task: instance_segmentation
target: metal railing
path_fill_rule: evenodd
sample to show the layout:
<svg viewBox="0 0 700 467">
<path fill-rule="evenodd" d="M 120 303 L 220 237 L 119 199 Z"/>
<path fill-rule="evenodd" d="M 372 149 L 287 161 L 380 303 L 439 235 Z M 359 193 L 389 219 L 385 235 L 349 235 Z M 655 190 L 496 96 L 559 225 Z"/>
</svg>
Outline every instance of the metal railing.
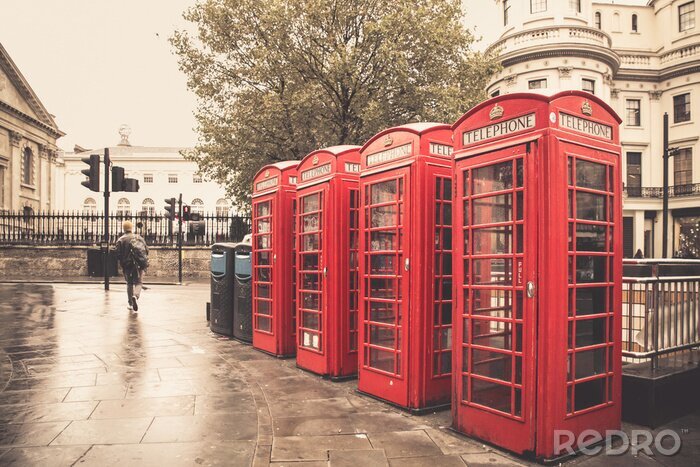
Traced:
<svg viewBox="0 0 700 467">
<path fill-rule="evenodd" d="M 663 187 L 633 187 L 627 186 L 624 188 L 624 192 L 628 197 L 639 198 L 663 198 Z M 679 197 L 696 195 L 700 194 L 700 183 L 689 184 L 670 186 L 668 188 L 669 197 Z"/>
<path fill-rule="evenodd" d="M 623 360 L 628 362 L 651 361 L 652 368 L 657 368 L 659 356 L 700 347 L 700 260 L 667 259 L 663 260 L 651 259 L 647 260 L 624 260 L 623 272 L 622 347 Z"/>
<path fill-rule="evenodd" d="M 0 211 L 0 245 L 39 245 L 48 246 L 71 245 L 95 245 L 103 241 L 104 227 L 104 216 L 99 213 L 71 212 L 24 212 Z M 183 244 L 187 246 L 199 246 L 210 245 L 217 242 L 240 242 L 246 234 L 250 233 L 251 217 L 209 214 L 202 214 L 199 221 L 183 222 Z M 127 219 L 133 222 L 135 232 L 141 234 L 150 246 L 175 246 L 177 242 L 178 226 L 177 220 L 172 222 L 159 214 L 113 214 L 109 215 L 109 240 L 112 244 L 122 233 L 122 222 Z"/>
</svg>

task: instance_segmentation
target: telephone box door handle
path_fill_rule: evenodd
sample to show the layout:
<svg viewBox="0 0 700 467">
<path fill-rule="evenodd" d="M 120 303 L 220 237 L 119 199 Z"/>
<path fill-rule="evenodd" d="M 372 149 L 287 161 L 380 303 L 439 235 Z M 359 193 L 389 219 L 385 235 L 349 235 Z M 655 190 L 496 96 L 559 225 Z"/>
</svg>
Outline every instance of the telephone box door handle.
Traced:
<svg viewBox="0 0 700 467">
<path fill-rule="evenodd" d="M 526 289 L 527 297 L 529 298 L 533 298 L 535 295 L 535 286 L 534 282 L 530 281 L 528 281 L 526 285 Z"/>
<path fill-rule="evenodd" d="M 327 267 L 324 267 L 323 270 L 323 276 L 326 277 L 327 277 Z"/>
<path fill-rule="evenodd" d="M 405 271 L 408 271 L 410 267 L 410 262 L 409 258 L 405 258 L 404 267 Z"/>
</svg>

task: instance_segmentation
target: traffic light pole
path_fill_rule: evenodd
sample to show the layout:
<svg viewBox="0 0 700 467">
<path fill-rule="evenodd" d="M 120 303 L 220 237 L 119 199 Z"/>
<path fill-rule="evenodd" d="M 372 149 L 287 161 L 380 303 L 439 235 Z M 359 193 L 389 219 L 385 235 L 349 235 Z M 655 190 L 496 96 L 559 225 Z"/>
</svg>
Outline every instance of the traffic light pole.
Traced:
<svg viewBox="0 0 700 467">
<path fill-rule="evenodd" d="M 182 195 L 180 192 L 178 203 L 178 271 L 179 283 L 182 283 L 183 269 L 182 242 L 183 244 L 182 233 L 183 214 L 182 203 Z"/>
<path fill-rule="evenodd" d="M 102 249 L 104 280 L 104 286 L 105 290 L 109 290 L 110 284 L 109 255 L 110 244 L 109 225 L 109 208 L 110 186 L 110 161 L 109 148 L 105 148 L 104 151 L 104 203 L 104 236 Z"/>
</svg>

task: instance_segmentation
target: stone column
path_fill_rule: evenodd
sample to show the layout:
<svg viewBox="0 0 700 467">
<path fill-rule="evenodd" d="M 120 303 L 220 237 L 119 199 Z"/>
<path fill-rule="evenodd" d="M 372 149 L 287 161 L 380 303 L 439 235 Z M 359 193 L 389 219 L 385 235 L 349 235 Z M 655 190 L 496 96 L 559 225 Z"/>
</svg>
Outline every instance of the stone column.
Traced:
<svg viewBox="0 0 700 467">
<path fill-rule="evenodd" d="M 20 148 L 20 144 L 22 140 L 22 134 L 18 132 L 10 130 L 9 132 L 10 140 L 10 158 L 8 172 L 9 170 L 9 190 L 8 194 L 9 208 L 11 210 L 20 210 L 21 177 L 21 171 L 22 157 Z"/>
</svg>

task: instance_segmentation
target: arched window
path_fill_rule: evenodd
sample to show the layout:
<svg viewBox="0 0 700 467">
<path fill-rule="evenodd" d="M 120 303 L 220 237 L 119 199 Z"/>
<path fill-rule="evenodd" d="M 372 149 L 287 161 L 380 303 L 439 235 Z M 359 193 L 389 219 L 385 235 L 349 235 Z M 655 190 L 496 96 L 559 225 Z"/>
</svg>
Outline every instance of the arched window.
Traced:
<svg viewBox="0 0 700 467">
<path fill-rule="evenodd" d="M 216 216 L 219 217 L 225 217 L 229 216 L 230 210 L 231 208 L 229 202 L 225 199 L 219 199 L 216 203 Z"/>
<path fill-rule="evenodd" d="M 83 207 L 83 211 L 86 213 L 92 214 L 96 213 L 97 209 L 97 204 L 94 198 L 87 198 L 84 200 Z"/>
<path fill-rule="evenodd" d="M 636 14 L 633 14 L 632 17 L 632 32 L 638 32 L 638 18 Z"/>
<path fill-rule="evenodd" d="M 197 213 L 201 215 L 205 214 L 204 213 L 204 203 L 200 198 L 196 198 L 192 200 L 191 205 L 191 212 L 193 213 Z"/>
<path fill-rule="evenodd" d="M 155 205 L 154 201 L 150 198 L 145 198 L 142 203 L 142 212 L 149 216 L 151 216 L 155 215 Z"/>
<path fill-rule="evenodd" d="M 596 12 L 594 16 L 595 20 L 595 27 L 598 29 L 602 29 L 602 17 L 600 12 Z"/>
<path fill-rule="evenodd" d="M 22 167 L 22 182 L 27 185 L 32 185 L 33 179 L 33 153 L 30 147 L 25 147 L 23 152 Z"/>
<path fill-rule="evenodd" d="M 127 198 L 121 198 L 118 200 L 117 207 L 117 213 L 116 211 L 117 216 L 123 217 L 127 217 L 131 215 L 131 211 L 130 202 Z"/>
</svg>

